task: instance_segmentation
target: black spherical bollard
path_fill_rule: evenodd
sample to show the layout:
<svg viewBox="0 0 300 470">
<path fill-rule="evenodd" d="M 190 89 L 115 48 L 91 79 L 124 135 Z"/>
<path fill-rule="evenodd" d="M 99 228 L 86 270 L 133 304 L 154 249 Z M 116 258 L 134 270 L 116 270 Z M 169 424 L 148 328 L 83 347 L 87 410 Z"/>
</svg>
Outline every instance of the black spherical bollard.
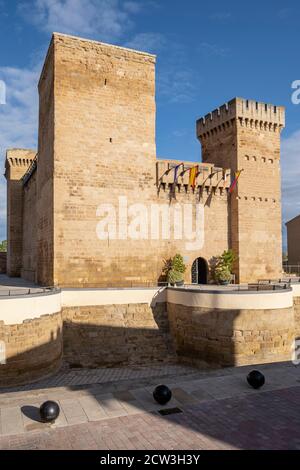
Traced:
<svg viewBox="0 0 300 470">
<path fill-rule="evenodd" d="M 247 379 L 248 384 L 254 388 L 254 389 L 258 389 L 262 387 L 263 386 L 265 382 L 265 378 L 263 374 L 259 371 L 257 370 L 253 370 L 248 374 Z"/>
<path fill-rule="evenodd" d="M 161 404 L 159 405 L 164 405 L 170 401 L 172 397 L 172 393 L 170 389 L 166 386 L 164 385 L 160 385 L 156 387 L 153 393 L 153 397 L 157 403 Z"/>
<path fill-rule="evenodd" d="M 49 423 L 54 421 L 58 418 L 60 411 L 59 405 L 56 402 L 52 401 L 45 401 L 40 407 L 40 416 L 42 421 L 46 423 Z"/>
</svg>

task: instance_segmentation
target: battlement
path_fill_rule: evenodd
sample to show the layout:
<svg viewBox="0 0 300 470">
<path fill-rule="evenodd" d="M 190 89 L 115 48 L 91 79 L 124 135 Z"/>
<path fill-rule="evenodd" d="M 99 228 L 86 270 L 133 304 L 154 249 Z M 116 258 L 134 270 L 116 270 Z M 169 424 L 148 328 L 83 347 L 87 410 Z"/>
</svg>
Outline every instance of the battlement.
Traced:
<svg viewBox="0 0 300 470">
<path fill-rule="evenodd" d="M 5 170 L 5 177 L 8 178 L 8 171 L 13 171 L 22 174 L 24 174 L 31 165 L 34 160 L 36 156 L 36 151 L 29 149 L 18 149 L 14 148 L 12 149 L 8 149 L 6 153 Z"/>
<path fill-rule="evenodd" d="M 217 187 L 225 189 L 230 187 L 231 179 L 231 170 L 217 167 L 212 164 L 206 163 L 190 162 L 174 160 L 158 160 L 156 163 L 156 179 L 157 187 L 174 184 L 174 174 L 175 168 L 181 165 L 178 169 L 178 176 L 176 182 L 177 185 L 189 185 L 189 170 L 198 165 L 198 172 L 196 176 L 196 187 Z"/>
<path fill-rule="evenodd" d="M 275 106 L 271 104 L 264 103 L 253 100 L 248 100 L 241 98 L 235 98 L 201 118 L 197 120 L 197 138 L 204 136 L 211 131 L 216 131 L 225 130 L 236 122 L 242 126 L 256 128 L 263 130 L 276 131 L 280 132 L 285 126 L 285 108 L 282 106 Z"/>
</svg>

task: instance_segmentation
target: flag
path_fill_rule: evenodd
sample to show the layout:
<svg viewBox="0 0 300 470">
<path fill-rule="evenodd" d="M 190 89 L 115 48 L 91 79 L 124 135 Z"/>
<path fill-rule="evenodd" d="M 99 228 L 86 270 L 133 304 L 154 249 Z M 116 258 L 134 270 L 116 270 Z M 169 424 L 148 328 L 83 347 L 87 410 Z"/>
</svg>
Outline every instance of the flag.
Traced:
<svg viewBox="0 0 300 470">
<path fill-rule="evenodd" d="M 234 190 L 237 184 L 238 178 L 239 180 L 240 175 L 243 170 L 240 170 L 235 172 L 235 177 L 231 184 L 230 188 L 229 189 L 229 193 L 231 194 Z"/>
<path fill-rule="evenodd" d="M 189 174 L 189 184 L 194 190 L 196 183 L 196 179 L 198 172 L 199 166 L 197 165 L 191 168 L 190 167 Z"/>
<path fill-rule="evenodd" d="M 178 171 L 179 167 L 183 165 L 183 163 L 180 163 L 180 164 L 174 167 L 174 180 L 173 184 L 176 184 L 177 183 L 178 175 Z"/>
</svg>

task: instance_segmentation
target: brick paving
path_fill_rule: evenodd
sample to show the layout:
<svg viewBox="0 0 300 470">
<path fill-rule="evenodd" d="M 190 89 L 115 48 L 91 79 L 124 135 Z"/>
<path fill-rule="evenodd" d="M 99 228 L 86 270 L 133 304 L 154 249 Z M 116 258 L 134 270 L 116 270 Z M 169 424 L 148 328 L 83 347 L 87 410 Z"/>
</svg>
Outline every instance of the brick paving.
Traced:
<svg viewBox="0 0 300 470">
<path fill-rule="evenodd" d="M 148 378 L 130 377 L 130 370 L 122 372 L 125 379 L 102 383 L 87 384 L 75 387 L 68 382 L 67 373 L 65 386 L 26 390 L 17 389 L 3 392 L 0 396 L 0 449 L 104 449 L 108 450 L 135 449 L 300 449 L 300 369 L 290 364 L 259 366 L 266 376 L 266 385 L 259 392 L 249 387 L 245 379 L 249 367 L 206 372 L 181 366 L 181 376 L 175 366 L 169 366 L 169 376 L 164 376 L 164 382 L 173 390 L 173 398 L 164 408 L 179 407 L 183 413 L 161 416 L 157 411 L 163 407 L 155 403 L 152 397 L 153 386 L 161 381 L 162 376 L 153 377 L 150 367 Z M 38 406 L 48 398 L 57 400 L 62 408 L 59 418 L 54 425 L 39 423 Z M 92 373 L 98 371 L 82 371 L 82 375 Z M 117 374 L 112 371 L 112 378 Z"/>
</svg>

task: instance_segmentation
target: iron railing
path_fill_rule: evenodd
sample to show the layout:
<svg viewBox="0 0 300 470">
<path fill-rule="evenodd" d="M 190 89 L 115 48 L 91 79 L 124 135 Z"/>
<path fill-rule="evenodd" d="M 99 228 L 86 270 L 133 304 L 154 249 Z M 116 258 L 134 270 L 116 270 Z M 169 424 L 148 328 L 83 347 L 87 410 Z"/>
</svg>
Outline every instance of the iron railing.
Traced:
<svg viewBox="0 0 300 470">
<path fill-rule="evenodd" d="M 283 269 L 284 273 L 289 274 L 287 275 L 293 274 L 299 276 L 300 276 L 300 266 L 299 262 L 297 265 L 289 265 L 289 264 L 284 262 L 283 265 Z"/>
<path fill-rule="evenodd" d="M 4 289 L 0 289 L 0 298 L 3 297 L 26 296 L 29 295 L 42 295 L 52 293 L 60 292 L 60 289 L 56 287 L 45 287 L 41 288 L 37 287 L 33 287 L 29 288 L 22 288 Z"/>
<path fill-rule="evenodd" d="M 272 283 L 270 282 L 266 283 L 262 283 L 257 283 L 243 284 L 237 285 L 239 284 L 218 285 L 210 284 L 206 285 L 190 284 L 186 284 L 181 287 L 188 289 L 197 289 L 207 291 L 249 291 L 272 291 L 285 290 L 289 288 L 291 284 L 287 283 Z"/>
<path fill-rule="evenodd" d="M 293 278 L 292 281 L 279 279 L 280 280 L 262 280 L 257 283 L 236 285 L 238 284 L 219 285 L 209 284 L 205 285 L 193 284 L 185 284 L 181 286 L 174 286 L 175 288 L 196 289 L 206 291 L 275 291 L 289 289 L 291 282 L 295 282 Z M 61 292 L 58 287 L 32 287 L 26 288 L 0 289 L 0 298 L 9 297 L 23 296 L 32 295 L 30 296 L 51 294 Z M 155 283 L 150 282 L 141 284 L 131 283 L 117 287 L 112 285 L 99 286 L 98 289 L 118 289 L 135 288 L 139 289 L 146 288 L 157 288 L 168 287 L 168 283 L 164 282 Z M 300 283 L 300 278 L 296 281 Z"/>
<path fill-rule="evenodd" d="M 300 277 L 296 276 L 290 277 L 286 276 L 288 277 L 285 277 L 277 279 L 265 279 L 259 280 L 259 284 L 262 285 L 284 284 L 293 284 L 300 283 Z"/>
</svg>

